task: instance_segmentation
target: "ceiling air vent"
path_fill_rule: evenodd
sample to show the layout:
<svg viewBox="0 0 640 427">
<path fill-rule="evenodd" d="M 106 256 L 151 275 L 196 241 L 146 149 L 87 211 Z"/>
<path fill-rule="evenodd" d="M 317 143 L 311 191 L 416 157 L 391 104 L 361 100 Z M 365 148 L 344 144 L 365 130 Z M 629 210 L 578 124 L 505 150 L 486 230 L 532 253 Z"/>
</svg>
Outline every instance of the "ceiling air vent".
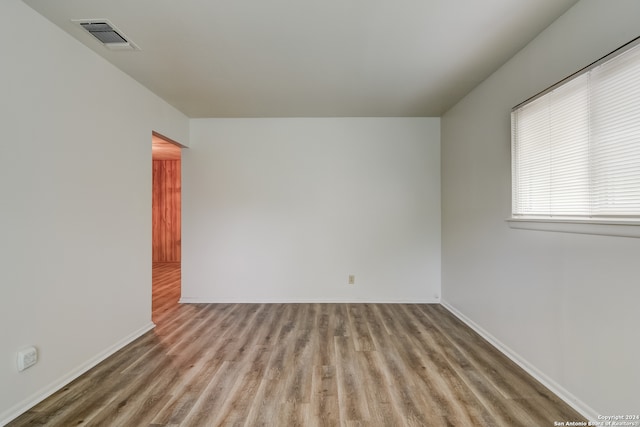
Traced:
<svg viewBox="0 0 640 427">
<path fill-rule="evenodd" d="M 106 19 L 94 19 L 90 20 L 72 20 L 93 36 L 105 46 L 110 49 L 117 50 L 139 50 L 139 48 L 132 42 L 125 37 L 122 32 L 118 29 Z"/>
</svg>

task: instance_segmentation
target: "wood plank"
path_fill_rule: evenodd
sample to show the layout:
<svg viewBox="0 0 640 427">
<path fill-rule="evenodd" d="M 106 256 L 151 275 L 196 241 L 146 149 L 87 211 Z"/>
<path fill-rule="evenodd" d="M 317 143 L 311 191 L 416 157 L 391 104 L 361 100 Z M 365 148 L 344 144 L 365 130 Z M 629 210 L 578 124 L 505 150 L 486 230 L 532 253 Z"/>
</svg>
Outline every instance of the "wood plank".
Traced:
<svg viewBox="0 0 640 427">
<path fill-rule="evenodd" d="M 153 160 L 152 177 L 153 182 L 152 189 L 152 252 L 153 262 L 181 262 L 181 160 Z"/>
<path fill-rule="evenodd" d="M 433 426 L 483 425 L 508 426 L 552 425 L 554 421 L 585 421 L 581 416 L 439 305 L 401 304 L 178 304 L 180 281 L 180 263 L 154 263 L 154 289 L 153 306 L 156 329 L 144 335 L 12 422 L 8 426 L 130 425 L 169 426 Z"/>
</svg>

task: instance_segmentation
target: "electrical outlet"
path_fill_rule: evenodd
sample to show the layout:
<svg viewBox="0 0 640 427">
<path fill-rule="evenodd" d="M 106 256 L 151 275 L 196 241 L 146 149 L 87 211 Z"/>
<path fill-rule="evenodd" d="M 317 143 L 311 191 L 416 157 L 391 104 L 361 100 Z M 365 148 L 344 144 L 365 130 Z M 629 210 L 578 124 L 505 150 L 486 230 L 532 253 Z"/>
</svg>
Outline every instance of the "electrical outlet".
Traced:
<svg viewBox="0 0 640 427">
<path fill-rule="evenodd" d="M 351 285 L 355 284 L 355 275 L 349 275 L 348 278 L 348 284 L 352 284 Z"/>
<path fill-rule="evenodd" d="M 36 347 L 30 347 L 25 349 L 18 352 L 17 355 L 17 363 L 18 371 L 23 371 L 28 368 L 36 364 L 38 360 L 38 355 Z"/>
</svg>

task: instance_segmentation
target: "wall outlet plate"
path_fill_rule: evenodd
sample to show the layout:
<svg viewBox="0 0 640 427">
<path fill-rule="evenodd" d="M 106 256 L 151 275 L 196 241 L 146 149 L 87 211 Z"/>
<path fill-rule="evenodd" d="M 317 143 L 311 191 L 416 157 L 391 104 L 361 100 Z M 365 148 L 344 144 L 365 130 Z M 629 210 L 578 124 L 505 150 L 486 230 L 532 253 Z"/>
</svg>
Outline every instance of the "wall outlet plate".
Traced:
<svg viewBox="0 0 640 427">
<path fill-rule="evenodd" d="M 36 364 L 38 359 L 38 355 L 36 347 L 30 347 L 17 352 L 17 363 L 18 371 L 23 371 L 28 368 Z"/>
</svg>

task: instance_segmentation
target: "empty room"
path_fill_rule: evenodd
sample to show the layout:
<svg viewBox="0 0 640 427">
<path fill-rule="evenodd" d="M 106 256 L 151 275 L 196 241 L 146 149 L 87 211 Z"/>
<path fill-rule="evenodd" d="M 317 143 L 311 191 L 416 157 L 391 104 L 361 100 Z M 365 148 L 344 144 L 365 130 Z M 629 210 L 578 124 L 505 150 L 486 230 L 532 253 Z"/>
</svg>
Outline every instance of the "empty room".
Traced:
<svg viewBox="0 0 640 427">
<path fill-rule="evenodd" d="M 0 69 L 1 188 L 0 261 L 0 426 L 49 426 L 640 426 L 640 319 L 640 3 L 636 0 L 335 0 L 193 1 L 1 0 L 0 33 L 5 42 Z"/>
</svg>

